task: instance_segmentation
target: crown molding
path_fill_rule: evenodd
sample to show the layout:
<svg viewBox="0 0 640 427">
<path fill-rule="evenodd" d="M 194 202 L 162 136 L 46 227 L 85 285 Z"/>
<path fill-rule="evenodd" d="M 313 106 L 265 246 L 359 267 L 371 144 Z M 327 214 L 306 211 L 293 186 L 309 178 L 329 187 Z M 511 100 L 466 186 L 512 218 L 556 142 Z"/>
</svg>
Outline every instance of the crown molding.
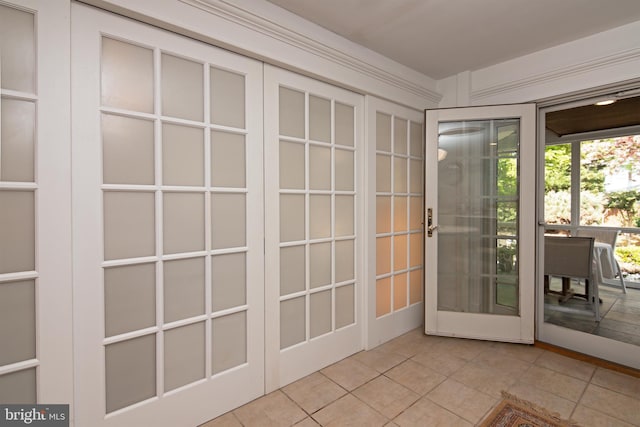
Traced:
<svg viewBox="0 0 640 427">
<path fill-rule="evenodd" d="M 359 73 L 437 104 L 441 100 L 442 95 L 422 85 L 360 59 L 355 56 L 335 47 L 314 39 L 303 33 L 284 26 L 266 17 L 258 15 L 237 5 L 224 0 L 178 0 L 183 3 L 200 9 L 227 21 L 288 45 L 319 57 L 332 63 Z M 279 66 L 281 60 L 274 64 Z"/>
<path fill-rule="evenodd" d="M 592 60 L 581 63 L 559 68 L 555 70 L 493 86 L 471 92 L 471 97 L 474 102 L 511 92 L 515 92 L 529 87 L 561 80 L 569 77 L 573 77 L 578 74 L 585 74 L 616 65 L 622 64 L 640 59 L 640 48 L 635 48 L 609 55 L 603 56 Z"/>
</svg>

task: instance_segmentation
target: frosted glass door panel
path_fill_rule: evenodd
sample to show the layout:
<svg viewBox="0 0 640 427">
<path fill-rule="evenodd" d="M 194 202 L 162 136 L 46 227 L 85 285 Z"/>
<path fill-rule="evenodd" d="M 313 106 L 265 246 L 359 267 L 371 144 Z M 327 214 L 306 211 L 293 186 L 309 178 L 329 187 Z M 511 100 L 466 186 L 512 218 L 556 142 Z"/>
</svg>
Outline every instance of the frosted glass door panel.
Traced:
<svg viewBox="0 0 640 427">
<path fill-rule="evenodd" d="M 32 369 L 27 369 L 6 374 L 0 376 L 0 400 L 5 404 L 37 404 L 36 369 Z"/>
<path fill-rule="evenodd" d="M 264 394 L 264 258 L 262 86 L 262 63 L 179 35 L 74 2 L 72 6 L 73 85 L 86 91 L 75 95 L 72 125 L 74 132 L 74 247 L 78 259 L 75 320 L 85 325 L 77 337 L 76 369 L 87 374 L 78 379 L 76 424 L 102 427 L 129 425 L 199 425 Z"/>
<path fill-rule="evenodd" d="M 102 104 L 106 106 L 148 113 L 153 112 L 154 92 L 153 50 L 132 44 L 104 37 L 102 41 L 102 72 L 101 76 L 102 98 Z"/>
<path fill-rule="evenodd" d="M 0 284 L 0 340 L 3 344 L 3 349 L 0 353 L 0 365 L 5 365 L 36 358 L 36 322 L 35 299 L 35 282 L 31 280 L 23 281 L 9 282 Z"/>
<path fill-rule="evenodd" d="M 297 91 L 280 86 L 279 91 L 279 130 L 281 135 L 301 138 L 305 138 L 305 93 Z"/>
<path fill-rule="evenodd" d="M 35 37 L 36 36 L 34 14 L 4 5 L 0 5 L 0 60 L 1 68 L 0 72 L 2 88 L 31 93 L 35 93 L 36 60 Z"/>
<path fill-rule="evenodd" d="M 162 111 L 163 115 L 198 121 L 203 121 L 204 101 L 203 91 L 204 83 L 204 74 L 203 65 L 199 63 L 167 54 L 162 54 L 161 61 L 161 77 Z"/>
<path fill-rule="evenodd" d="M 0 274 L 25 271 L 31 271 L 35 269 L 35 218 L 34 213 L 35 206 L 34 193 L 30 191 L 18 191 L 0 190 Z"/>
<path fill-rule="evenodd" d="M 34 161 L 35 139 L 36 107 L 35 102 L 2 98 L 0 109 L 0 181 L 34 182 Z"/>
</svg>

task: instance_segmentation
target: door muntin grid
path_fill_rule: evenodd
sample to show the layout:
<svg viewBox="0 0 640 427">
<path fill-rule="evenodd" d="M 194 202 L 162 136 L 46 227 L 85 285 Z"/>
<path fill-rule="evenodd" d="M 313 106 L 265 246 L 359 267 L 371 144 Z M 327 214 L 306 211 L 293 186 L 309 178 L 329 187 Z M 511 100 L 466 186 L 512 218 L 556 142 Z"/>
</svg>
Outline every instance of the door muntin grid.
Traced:
<svg viewBox="0 0 640 427">
<path fill-rule="evenodd" d="M 247 211 L 247 145 L 245 75 L 202 60 L 104 35 L 102 41 L 101 96 L 103 167 L 102 193 L 104 238 L 103 285 L 105 300 L 105 336 L 103 342 L 105 354 L 106 412 L 111 413 L 151 398 L 160 397 L 247 363 Z"/>
<path fill-rule="evenodd" d="M 356 323 L 356 206 L 355 106 L 303 90 L 279 86 L 279 148 L 280 274 L 280 349 L 284 350 Z"/>
<path fill-rule="evenodd" d="M 0 4 L 0 340 L 3 344 L 0 353 L 0 401 L 4 403 L 36 403 L 38 399 L 37 371 L 40 364 L 37 337 L 37 300 L 39 281 L 39 270 L 36 252 L 39 242 L 36 227 L 38 199 L 38 189 L 36 163 L 37 143 L 37 117 L 38 95 L 36 84 L 36 24 L 34 12 Z"/>
<path fill-rule="evenodd" d="M 423 251 L 423 187 L 422 183 L 423 159 L 422 124 L 394 114 L 378 111 L 376 115 L 376 317 L 381 317 L 407 308 L 422 301 Z"/>
</svg>

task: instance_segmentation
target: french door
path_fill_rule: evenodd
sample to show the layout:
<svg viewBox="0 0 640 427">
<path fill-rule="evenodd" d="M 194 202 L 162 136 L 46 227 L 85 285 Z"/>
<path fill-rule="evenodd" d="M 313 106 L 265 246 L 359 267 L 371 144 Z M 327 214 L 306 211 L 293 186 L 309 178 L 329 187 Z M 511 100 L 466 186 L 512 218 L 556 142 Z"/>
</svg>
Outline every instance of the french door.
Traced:
<svg viewBox="0 0 640 427">
<path fill-rule="evenodd" d="M 362 209 L 359 194 L 362 182 L 363 100 L 363 96 L 265 64 L 265 109 L 266 273 L 266 348 L 267 368 L 266 389 L 270 391 L 311 373 L 362 349 Z"/>
<path fill-rule="evenodd" d="M 262 105 L 262 63 L 167 32 L 75 3 L 72 7 L 72 67 L 74 266 L 74 318 L 76 382 L 76 425 L 196 425 L 264 394 L 264 336 L 262 152 L 262 114 L 253 106 Z"/>
<path fill-rule="evenodd" d="M 425 201 L 425 251 L 426 255 L 425 328 L 427 334 L 516 342 L 532 343 L 534 338 L 535 232 L 535 104 L 427 110 L 425 114 L 426 142 Z"/>
</svg>

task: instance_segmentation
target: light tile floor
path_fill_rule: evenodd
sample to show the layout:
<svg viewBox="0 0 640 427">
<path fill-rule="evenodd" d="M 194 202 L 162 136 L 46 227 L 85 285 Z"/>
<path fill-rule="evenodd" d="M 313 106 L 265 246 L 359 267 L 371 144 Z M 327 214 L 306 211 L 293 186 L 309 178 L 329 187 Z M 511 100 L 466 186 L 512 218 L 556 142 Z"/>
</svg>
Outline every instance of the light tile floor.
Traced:
<svg viewBox="0 0 640 427">
<path fill-rule="evenodd" d="M 564 418 L 570 418 L 583 426 L 640 426 L 640 378 L 606 369 L 532 346 L 429 336 L 424 336 L 421 330 L 414 330 L 372 350 L 360 352 L 206 423 L 201 427 L 240 426 L 423 426 L 472 426 L 478 424 L 499 401 L 503 390 L 555 412 Z"/>
</svg>

